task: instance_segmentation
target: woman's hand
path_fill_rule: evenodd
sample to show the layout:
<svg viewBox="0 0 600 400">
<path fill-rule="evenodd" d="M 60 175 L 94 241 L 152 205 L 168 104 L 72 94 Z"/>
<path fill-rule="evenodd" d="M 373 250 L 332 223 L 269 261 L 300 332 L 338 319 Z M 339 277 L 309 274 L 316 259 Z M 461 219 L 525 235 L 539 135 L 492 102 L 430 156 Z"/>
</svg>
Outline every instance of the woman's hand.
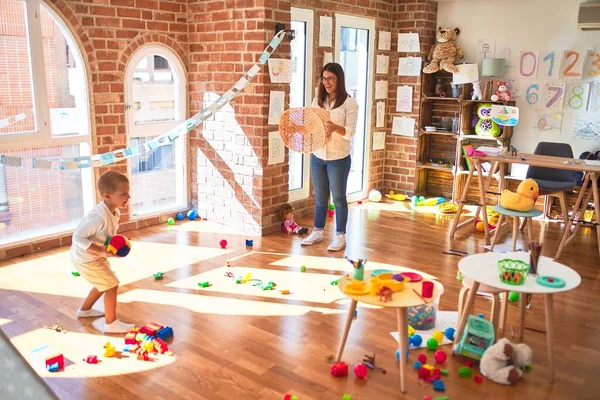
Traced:
<svg viewBox="0 0 600 400">
<path fill-rule="evenodd" d="M 326 138 L 327 142 L 331 140 L 333 133 L 337 132 L 338 131 L 340 127 L 337 125 L 331 122 L 329 122 L 326 127 Z"/>
</svg>

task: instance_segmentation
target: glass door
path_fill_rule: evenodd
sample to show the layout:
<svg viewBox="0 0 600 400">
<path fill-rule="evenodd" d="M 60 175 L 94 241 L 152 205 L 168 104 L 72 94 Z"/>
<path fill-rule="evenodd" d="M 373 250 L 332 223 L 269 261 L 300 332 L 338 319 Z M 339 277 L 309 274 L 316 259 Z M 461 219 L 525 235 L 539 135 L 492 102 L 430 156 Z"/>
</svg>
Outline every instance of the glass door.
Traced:
<svg viewBox="0 0 600 400">
<path fill-rule="evenodd" d="M 373 72 L 375 25 L 375 21 L 368 19 L 336 14 L 336 45 L 335 52 L 336 60 L 344 69 L 346 81 L 346 88 L 349 94 L 357 101 L 359 108 L 356 132 L 352 140 L 352 149 L 351 154 L 352 162 L 347 189 L 348 201 L 355 201 L 366 197 L 369 178 L 369 169 L 370 153 L 368 147 L 370 140 L 371 114 Z"/>
</svg>

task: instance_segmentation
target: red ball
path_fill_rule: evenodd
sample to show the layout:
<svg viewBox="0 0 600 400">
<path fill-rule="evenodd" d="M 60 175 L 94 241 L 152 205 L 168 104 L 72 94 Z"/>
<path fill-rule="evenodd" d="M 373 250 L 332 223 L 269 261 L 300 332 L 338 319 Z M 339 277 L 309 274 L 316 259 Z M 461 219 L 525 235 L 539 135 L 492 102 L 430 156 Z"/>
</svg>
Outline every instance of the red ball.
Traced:
<svg viewBox="0 0 600 400">
<path fill-rule="evenodd" d="M 481 375 L 477 375 L 474 377 L 474 381 L 477 383 L 482 383 L 483 381 L 483 377 Z"/>
<path fill-rule="evenodd" d="M 356 202 L 360 205 L 362 204 L 362 200 L 358 200 L 360 201 Z"/>
<path fill-rule="evenodd" d="M 368 370 L 365 364 L 359 363 L 361 364 L 357 364 L 354 369 L 354 372 L 357 378 L 363 379 L 367 379 L 368 377 Z"/>
<path fill-rule="evenodd" d="M 220 240 L 219 245 L 220 243 L 221 248 L 226 248 L 228 242 L 224 239 Z"/>
<path fill-rule="evenodd" d="M 291 396 L 290 394 L 286 394 L 284 397 L 284 400 L 291 400 Z"/>
<path fill-rule="evenodd" d="M 471 368 L 472 366 L 472 361 L 468 360 L 466 361 L 465 361 L 464 365 Z"/>
<path fill-rule="evenodd" d="M 422 364 L 426 364 L 427 362 L 427 357 L 424 353 L 420 353 L 422 354 L 419 354 L 418 359 Z"/>
<path fill-rule="evenodd" d="M 334 215 L 334 210 L 328 210 L 328 215 L 331 217 L 335 216 Z"/>
<path fill-rule="evenodd" d="M 443 350 L 439 350 L 434 353 L 434 357 L 437 363 L 442 364 L 446 361 L 447 357 L 446 353 Z"/>
</svg>

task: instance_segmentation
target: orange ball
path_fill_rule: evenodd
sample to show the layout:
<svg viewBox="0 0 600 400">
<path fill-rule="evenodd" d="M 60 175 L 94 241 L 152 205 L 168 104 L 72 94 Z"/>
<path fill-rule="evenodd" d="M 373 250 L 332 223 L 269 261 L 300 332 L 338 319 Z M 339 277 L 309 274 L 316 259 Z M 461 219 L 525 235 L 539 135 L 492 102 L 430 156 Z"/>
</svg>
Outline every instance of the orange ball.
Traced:
<svg viewBox="0 0 600 400">
<path fill-rule="evenodd" d="M 477 222 L 476 226 L 476 230 L 479 232 L 484 232 L 484 222 L 482 221 L 478 221 L 480 222 Z"/>
</svg>

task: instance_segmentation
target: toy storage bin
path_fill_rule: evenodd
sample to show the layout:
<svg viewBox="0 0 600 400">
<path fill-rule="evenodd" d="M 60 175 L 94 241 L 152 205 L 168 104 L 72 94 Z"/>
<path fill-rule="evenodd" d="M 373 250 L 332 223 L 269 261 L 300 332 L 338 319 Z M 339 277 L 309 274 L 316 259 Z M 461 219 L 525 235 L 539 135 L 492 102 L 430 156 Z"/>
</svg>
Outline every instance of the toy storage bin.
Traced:
<svg viewBox="0 0 600 400">
<path fill-rule="evenodd" d="M 443 286 L 437 282 L 434 284 L 440 288 L 439 296 L 429 303 L 415 307 L 408 307 L 408 324 L 416 330 L 432 330 L 435 326 L 440 297 L 444 292 Z"/>
</svg>

